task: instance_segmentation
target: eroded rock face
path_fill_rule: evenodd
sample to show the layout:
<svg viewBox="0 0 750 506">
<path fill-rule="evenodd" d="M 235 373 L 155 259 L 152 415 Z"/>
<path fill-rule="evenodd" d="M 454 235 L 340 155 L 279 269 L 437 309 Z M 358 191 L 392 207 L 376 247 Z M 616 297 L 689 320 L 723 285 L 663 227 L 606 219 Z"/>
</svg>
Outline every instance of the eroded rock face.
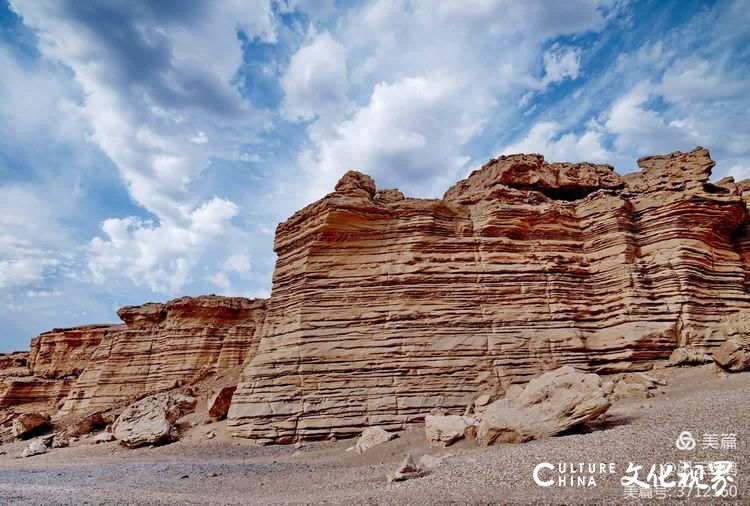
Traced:
<svg viewBox="0 0 750 506">
<path fill-rule="evenodd" d="M 494 160 L 448 190 L 442 199 L 413 199 L 391 192 L 378 192 L 368 177 L 352 172 L 341 179 L 336 192 L 301 210 L 277 228 L 275 247 L 278 259 L 257 355 L 246 365 L 228 417 L 237 435 L 266 443 L 353 436 L 372 424 L 393 431 L 421 421 L 432 409 L 442 407 L 459 414 L 478 391 L 499 394 L 549 370 L 568 365 L 584 370 L 605 373 L 651 369 L 654 360 L 666 360 L 677 346 L 712 351 L 725 341 L 718 325 L 731 314 L 749 309 L 750 239 L 746 202 L 750 200 L 750 185 L 729 181 L 708 183 L 712 162 L 706 149 L 640 159 L 641 172 L 621 177 L 605 164 L 548 164 L 540 155 L 513 155 Z"/>
<path fill-rule="evenodd" d="M 74 376 L 77 377 L 83 370 L 104 337 L 109 333 L 126 329 L 124 325 L 89 325 L 65 329 L 56 329 L 41 334 L 31 341 L 31 351 L 29 357 L 29 369 L 33 375 L 41 378 L 56 379 Z"/>
<path fill-rule="evenodd" d="M 86 368 L 73 385 L 61 412 L 65 414 L 102 409 L 146 393 L 165 390 L 189 383 L 197 376 L 241 365 L 247 356 L 254 354 L 259 341 L 254 332 L 264 317 L 265 300 L 215 296 L 179 298 L 163 304 L 152 303 L 122 308 L 118 314 L 125 323 L 124 328 L 115 332 L 108 332 L 94 352 Z"/>
<path fill-rule="evenodd" d="M 483 415 L 477 431 L 477 439 L 480 444 L 487 445 L 498 443 L 521 443 L 536 439 L 557 435 L 581 424 L 595 419 L 609 409 L 610 403 L 602 387 L 601 378 L 595 374 L 585 374 L 566 366 L 554 371 L 548 372 L 530 382 L 518 399 L 501 399 L 490 405 Z"/>
</svg>

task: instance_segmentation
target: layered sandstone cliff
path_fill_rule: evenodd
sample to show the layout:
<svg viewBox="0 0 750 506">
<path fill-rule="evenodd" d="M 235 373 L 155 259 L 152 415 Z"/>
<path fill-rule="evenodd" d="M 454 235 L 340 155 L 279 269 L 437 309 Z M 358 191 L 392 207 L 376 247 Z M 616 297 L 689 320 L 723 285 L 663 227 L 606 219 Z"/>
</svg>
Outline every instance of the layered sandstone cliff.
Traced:
<svg viewBox="0 0 750 506">
<path fill-rule="evenodd" d="M 724 341 L 717 324 L 728 315 L 748 309 L 748 266 L 750 254 L 745 186 L 728 180 L 712 185 L 708 180 L 714 164 L 705 149 L 638 160 L 641 171 L 621 178 L 608 165 L 547 163 L 539 154 L 499 157 L 448 190 L 442 199 L 406 199 L 398 190 L 378 190 L 369 176 L 348 172 L 329 195 L 300 211 L 278 227 L 275 244 L 278 258 L 257 354 L 247 364 L 228 415 L 237 435 L 268 443 L 355 435 L 370 424 L 396 429 L 419 420 L 437 406 L 458 412 L 481 391 L 498 396 L 509 386 L 565 364 L 596 372 L 646 369 L 682 344 L 709 350 Z"/>
<path fill-rule="evenodd" d="M 257 349 L 258 339 L 254 333 L 264 316 L 265 300 L 234 297 L 203 296 L 179 298 L 165 303 L 153 303 L 123 308 L 117 313 L 125 324 L 116 331 L 107 333 L 95 349 L 83 371 L 72 386 L 60 414 L 65 415 L 101 409 L 153 392 L 162 391 L 195 381 L 217 371 L 238 366 Z"/>
<path fill-rule="evenodd" d="M 59 402 L 67 396 L 74 381 L 87 365 L 90 358 L 104 337 L 109 333 L 125 327 L 116 325 L 88 325 L 79 327 L 52 330 L 32 339 L 30 352 L 7 355 L 0 362 L 0 409 L 19 407 L 23 410 L 37 409 L 54 412 Z"/>
</svg>

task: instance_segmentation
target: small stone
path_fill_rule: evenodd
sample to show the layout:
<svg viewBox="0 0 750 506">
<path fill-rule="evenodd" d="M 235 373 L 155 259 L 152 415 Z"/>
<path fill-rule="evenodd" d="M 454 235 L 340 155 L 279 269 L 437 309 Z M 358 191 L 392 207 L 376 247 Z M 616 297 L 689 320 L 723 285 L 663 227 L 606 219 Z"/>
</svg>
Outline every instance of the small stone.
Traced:
<svg viewBox="0 0 750 506">
<path fill-rule="evenodd" d="M 34 441 L 27 446 L 22 452 L 21 457 L 24 458 L 38 455 L 46 453 L 48 451 L 48 447 L 44 443 L 40 441 Z"/>
</svg>

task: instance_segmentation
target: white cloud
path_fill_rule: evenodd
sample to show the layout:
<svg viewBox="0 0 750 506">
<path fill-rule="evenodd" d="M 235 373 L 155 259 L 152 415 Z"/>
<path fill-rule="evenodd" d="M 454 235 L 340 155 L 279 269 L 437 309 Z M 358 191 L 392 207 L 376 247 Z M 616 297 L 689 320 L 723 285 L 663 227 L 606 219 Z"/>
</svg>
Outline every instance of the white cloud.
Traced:
<svg viewBox="0 0 750 506">
<path fill-rule="evenodd" d="M 491 98 L 482 95 L 455 76 L 436 74 L 431 76 L 407 78 L 392 84 L 382 83 L 375 86 L 369 103 L 350 118 L 334 125 L 334 134 L 314 138 L 316 149 L 303 156 L 302 162 L 314 176 L 319 185 L 314 191 L 321 193 L 330 191 L 337 178 L 347 170 L 356 169 L 372 175 L 381 188 L 399 184 L 407 190 L 430 192 L 426 185 L 427 181 L 438 183 L 437 190 L 446 183 L 442 177 L 452 178 L 469 160 L 457 149 L 480 130 L 491 105 Z M 438 173 L 437 166 L 444 172 Z"/>
<path fill-rule="evenodd" d="M 345 103 L 348 107 L 336 107 L 312 123 L 308 130 L 310 144 L 303 149 L 299 159 L 313 180 L 308 197 L 317 197 L 331 190 L 336 179 L 348 169 L 357 169 L 372 175 L 380 187 L 398 187 L 411 195 L 430 196 L 441 194 L 449 184 L 465 170 L 471 160 L 468 147 L 487 126 L 487 121 L 492 118 L 491 131 L 516 118 L 515 105 L 527 106 L 532 96 L 522 97 L 530 88 L 540 89 L 540 78 L 532 76 L 538 69 L 544 41 L 551 37 L 600 29 L 607 23 L 612 1 L 577 0 L 559 8 L 544 2 L 511 3 L 489 0 L 450 2 L 375 0 L 352 10 L 338 22 L 331 36 L 344 48 L 349 79 L 345 100 L 337 98 L 338 103 Z M 580 74 L 580 58 L 578 49 L 557 46 L 546 58 L 548 80 L 574 79 Z M 320 110 L 301 99 L 296 115 L 309 119 Z M 343 78 L 326 88 L 332 94 L 344 88 Z M 324 107 L 330 100 L 318 98 L 311 101 Z M 289 75 L 307 75 L 298 69 Z M 311 83 L 316 73 L 309 72 Z M 293 61 L 291 66 L 304 67 Z"/>
<path fill-rule="evenodd" d="M 90 245 L 89 267 L 98 282 L 104 282 L 108 274 L 124 274 L 136 284 L 148 286 L 151 290 L 168 294 L 176 293 L 191 280 L 190 273 L 200 256 L 215 244 L 231 237 L 232 229 L 230 221 L 239 212 L 236 205 L 224 199 L 215 198 L 190 212 L 185 223 L 178 224 L 168 220 L 162 220 L 157 224 L 132 217 L 108 219 L 101 226 L 107 238 L 94 238 Z"/>
<path fill-rule="evenodd" d="M 229 232 L 226 216 L 203 217 L 203 213 L 231 209 L 231 215 L 238 213 L 235 205 L 218 198 L 201 205 L 201 197 L 193 193 L 189 185 L 202 173 L 213 156 L 231 156 L 242 142 L 226 132 L 242 127 L 246 136 L 263 127 L 260 114 L 244 101 L 231 81 L 243 58 L 237 30 L 271 43 L 276 38 L 274 22 L 268 0 L 227 1 L 208 4 L 185 4 L 178 12 L 166 4 L 146 2 L 121 6 L 54 2 L 12 3 L 27 25 L 37 30 L 42 53 L 49 59 L 61 62 L 71 70 L 84 95 L 75 113 L 89 125 L 89 138 L 115 163 L 132 199 L 155 216 L 155 224 L 129 218 L 105 220 L 103 231 L 107 238 L 93 239 L 88 263 L 96 277 L 124 274 L 159 291 L 180 289 L 190 278 L 190 272 L 207 242 Z M 164 244 L 165 237 L 181 240 L 183 244 Z"/>
<path fill-rule="evenodd" d="M 546 51 L 543 56 L 543 62 L 545 73 L 543 80 L 544 84 L 556 83 L 568 79 L 574 80 L 578 78 L 580 70 L 580 48 L 575 48 L 563 46 L 559 44 L 554 44 L 551 48 Z"/>
<path fill-rule="evenodd" d="M 529 153 L 539 153 L 544 155 L 546 160 L 552 162 L 558 161 L 579 162 L 587 161 L 605 163 L 611 159 L 611 155 L 604 146 L 604 135 L 601 131 L 588 130 L 579 136 L 571 132 L 560 134 L 561 126 L 555 122 L 541 122 L 534 125 L 525 137 L 503 149 L 501 154 Z"/>
<path fill-rule="evenodd" d="M 291 120 L 308 120 L 335 107 L 341 107 L 345 102 L 345 88 L 347 84 L 346 54 L 343 46 L 332 38 L 331 33 L 323 32 L 312 37 L 308 44 L 302 46 L 292 57 L 289 65 L 281 79 L 280 83 L 285 95 L 284 106 L 284 115 Z"/>
<path fill-rule="evenodd" d="M 251 264 L 249 255 L 245 254 L 234 254 L 227 258 L 220 270 L 206 277 L 208 280 L 215 285 L 220 288 L 223 294 L 232 294 L 232 285 L 230 279 L 230 275 L 236 275 L 242 279 L 248 279 L 251 273 Z"/>
</svg>

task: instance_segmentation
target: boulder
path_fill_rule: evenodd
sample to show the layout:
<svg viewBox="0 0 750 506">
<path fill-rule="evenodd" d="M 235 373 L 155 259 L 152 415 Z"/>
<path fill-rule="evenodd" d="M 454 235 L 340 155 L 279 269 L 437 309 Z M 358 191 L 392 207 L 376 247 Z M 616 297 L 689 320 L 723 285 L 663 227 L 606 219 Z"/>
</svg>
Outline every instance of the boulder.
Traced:
<svg viewBox="0 0 750 506">
<path fill-rule="evenodd" d="M 729 372 L 740 372 L 750 369 L 750 315 L 746 312 L 739 312 L 730 316 L 720 325 L 720 329 L 727 340 L 720 347 L 713 352 L 713 358 L 716 364 L 723 369 Z"/>
<path fill-rule="evenodd" d="M 517 399 L 502 399 L 492 403 L 484 414 L 479 425 L 477 437 L 480 444 L 487 445 L 501 442 L 520 443 L 556 435 L 581 424 L 591 421 L 608 410 L 610 403 L 602 387 L 601 378 L 596 374 L 588 374 L 577 371 L 571 367 L 567 366 L 548 372 L 530 382 Z"/>
<path fill-rule="evenodd" d="M 92 442 L 92 444 L 97 444 L 110 442 L 116 440 L 115 435 L 109 432 L 102 432 L 95 436 Z"/>
<path fill-rule="evenodd" d="M 99 411 L 84 417 L 70 425 L 66 430 L 67 437 L 78 437 L 82 435 L 91 433 L 108 425 L 108 421 L 105 417 L 105 412 Z"/>
<path fill-rule="evenodd" d="M 12 433 L 15 438 L 22 439 L 28 438 L 40 433 L 49 428 L 50 416 L 36 412 L 31 413 L 26 413 L 19 416 L 13 420 Z"/>
<path fill-rule="evenodd" d="M 363 431 L 363 432 L 355 444 L 355 451 L 358 453 L 362 453 L 377 445 L 391 440 L 396 438 L 397 434 L 388 432 L 378 427 L 369 427 Z"/>
<path fill-rule="evenodd" d="M 388 475 L 387 478 L 389 482 L 397 482 L 424 476 L 425 472 L 415 463 L 411 455 L 407 453 L 407 455 L 399 467 L 395 472 Z"/>
<path fill-rule="evenodd" d="M 700 365 L 705 363 L 709 363 L 713 360 L 711 355 L 690 347 L 681 347 L 675 349 L 670 356 L 667 363 L 667 366 L 672 367 L 694 365 Z"/>
<path fill-rule="evenodd" d="M 427 440 L 430 445 L 446 447 L 465 437 L 469 431 L 469 427 L 475 427 L 478 423 L 475 417 L 467 416 L 450 415 L 440 416 L 429 415 L 425 417 L 425 432 Z"/>
<path fill-rule="evenodd" d="M 171 441 L 176 437 L 175 422 L 183 415 L 194 411 L 196 402 L 195 397 L 162 393 L 143 398 L 126 408 L 117 419 L 113 426 L 114 437 L 123 445 L 132 448 L 150 444 L 156 444 Z"/>
<path fill-rule="evenodd" d="M 657 391 L 659 386 L 667 385 L 664 381 L 658 379 L 651 375 L 643 373 L 626 373 L 614 383 L 614 388 L 610 389 L 609 385 L 603 386 L 604 393 L 611 394 L 614 399 L 644 399 L 653 397 Z"/>
<path fill-rule="evenodd" d="M 743 340 L 733 338 L 728 340 L 721 345 L 713 354 L 714 361 L 723 369 L 730 372 L 738 372 L 750 370 L 750 342 Z"/>
<path fill-rule="evenodd" d="M 237 387 L 236 385 L 224 387 L 215 392 L 208 400 L 208 413 L 211 418 L 215 420 L 220 420 L 226 417 L 230 407 L 233 394 Z"/>
<path fill-rule="evenodd" d="M 51 448 L 61 448 L 68 447 L 70 443 L 70 438 L 63 432 L 59 432 L 54 434 L 51 443 Z"/>
<path fill-rule="evenodd" d="M 21 457 L 24 458 L 38 455 L 48 452 L 48 447 L 41 441 L 34 441 L 29 444 L 22 452 Z"/>
</svg>

